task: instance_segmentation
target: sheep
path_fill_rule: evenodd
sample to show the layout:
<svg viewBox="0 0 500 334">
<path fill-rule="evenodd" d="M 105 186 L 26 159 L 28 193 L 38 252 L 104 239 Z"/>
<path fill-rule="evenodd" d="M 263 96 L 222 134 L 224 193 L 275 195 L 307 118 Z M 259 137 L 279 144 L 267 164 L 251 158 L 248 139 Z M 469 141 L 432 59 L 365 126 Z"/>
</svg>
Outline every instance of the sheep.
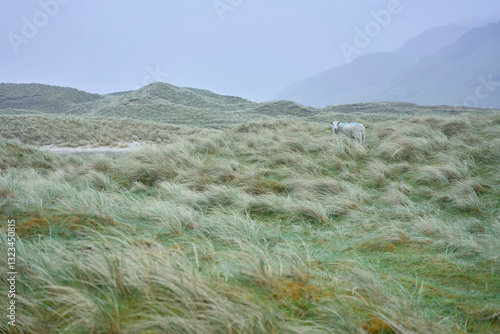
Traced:
<svg viewBox="0 0 500 334">
<path fill-rule="evenodd" d="M 365 141 L 366 131 L 365 127 L 360 123 L 341 123 L 337 121 L 331 122 L 331 128 L 334 134 L 342 133 L 347 136 L 357 140 L 363 145 Z"/>
</svg>

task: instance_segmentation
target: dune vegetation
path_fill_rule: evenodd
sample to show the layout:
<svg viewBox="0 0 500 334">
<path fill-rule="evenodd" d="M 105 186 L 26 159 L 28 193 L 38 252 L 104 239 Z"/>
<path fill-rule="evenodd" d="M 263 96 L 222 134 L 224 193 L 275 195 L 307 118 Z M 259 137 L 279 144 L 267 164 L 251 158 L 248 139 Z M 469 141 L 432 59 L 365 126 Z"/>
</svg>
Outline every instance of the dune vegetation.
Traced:
<svg viewBox="0 0 500 334">
<path fill-rule="evenodd" d="M 374 115 L 345 115 L 341 120 L 363 122 L 367 129 L 366 147 L 343 136 L 333 136 L 324 120 L 341 115 L 314 114 L 310 118 L 270 119 L 227 126 L 221 131 L 157 124 L 164 137 L 146 139 L 153 123 L 144 122 L 133 131 L 133 124 L 86 120 L 89 134 L 99 126 L 106 126 L 110 137 L 103 141 L 84 137 L 85 144 L 110 144 L 135 138 L 155 142 L 139 151 L 117 155 L 59 155 L 11 140 L 0 140 L 0 193 L 2 222 L 15 218 L 18 237 L 17 246 L 18 295 L 17 328 L 19 333 L 439 333 L 494 333 L 500 331 L 500 114 L 492 113 L 449 116 L 381 117 Z M 64 135 L 54 130 L 52 134 L 26 139 L 28 143 L 39 144 Z M 7 282 L 2 281 L 0 298 L 5 305 Z M 0 273 L 6 275 L 6 257 L 0 257 Z M 4 250 L 8 246 L 5 232 L 0 238 Z M 38 116 L 49 127 L 46 116 Z"/>
<path fill-rule="evenodd" d="M 176 137 L 194 134 L 203 135 L 217 132 L 211 129 L 198 128 L 146 121 L 127 119 L 91 118 L 81 118 L 65 116 L 43 115 L 31 115 L 16 115 L 0 116 L 0 132 L 3 138 L 38 146 L 53 145 L 65 147 L 94 146 L 119 146 L 130 142 L 153 143 L 171 143 Z"/>
</svg>

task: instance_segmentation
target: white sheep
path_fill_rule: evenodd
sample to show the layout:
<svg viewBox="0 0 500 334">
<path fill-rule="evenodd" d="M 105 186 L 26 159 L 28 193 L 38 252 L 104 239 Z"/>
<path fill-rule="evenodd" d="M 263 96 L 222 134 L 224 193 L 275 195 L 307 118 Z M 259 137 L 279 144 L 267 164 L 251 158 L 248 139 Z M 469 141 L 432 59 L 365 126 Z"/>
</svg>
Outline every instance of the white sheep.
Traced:
<svg viewBox="0 0 500 334">
<path fill-rule="evenodd" d="M 331 128 L 334 134 L 342 133 L 347 136 L 355 139 L 359 141 L 363 146 L 364 144 L 366 134 L 366 130 L 364 126 L 360 123 L 341 123 L 337 121 L 331 122 Z"/>
</svg>

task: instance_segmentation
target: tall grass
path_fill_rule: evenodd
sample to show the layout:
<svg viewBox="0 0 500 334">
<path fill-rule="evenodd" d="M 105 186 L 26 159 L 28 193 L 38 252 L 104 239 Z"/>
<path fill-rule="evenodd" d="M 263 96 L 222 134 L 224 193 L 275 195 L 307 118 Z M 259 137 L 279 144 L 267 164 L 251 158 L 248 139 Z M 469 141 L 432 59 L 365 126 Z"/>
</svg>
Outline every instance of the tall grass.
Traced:
<svg viewBox="0 0 500 334">
<path fill-rule="evenodd" d="M 494 332 L 498 328 L 500 229 L 499 213 L 500 153 L 494 137 L 500 126 L 497 116 L 419 117 L 406 120 L 382 120 L 369 123 L 366 147 L 346 138 L 333 136 L 325 124 L 291 120 L 244 123 L 224 131 L 184 132 L 170 142 L 122 155 L 60 156 L 1 139 L 0 199 L 2 220 L 16 218 L 18 230 L 19 314 L 17 331 L 27 333 L 69 332 L 74 333 L 211 333 L 218 332 L 251 333 L 311 332 L 326 333 L 456 333 L 461 331 Z M 6 274 L 6 260 L 0 260 L 0 272 Z M 3 247 L 7 247 L 5 232 L 0 239 Z M 1 284 L 3 303 L 7 286 Z"/>
<path fill-rule="evenodd" d="M 151 121 L 127 119 L 123 117 L 118 119 L 100 118 L 79 118 L 66 116 L 44 115 L 1 115 L 0 120 L 0 133 L 3 138 L 15 140 L 34 145 L 50 145 L 70 147 L 87 146 L 117 146 L 132 142 L 167 143 L 175 142 L 181 136 L 197 133 L 202 135 L 215 132 L 215 130 L 203 129 L 167 124 L 156 123 Z"/>
</svg>

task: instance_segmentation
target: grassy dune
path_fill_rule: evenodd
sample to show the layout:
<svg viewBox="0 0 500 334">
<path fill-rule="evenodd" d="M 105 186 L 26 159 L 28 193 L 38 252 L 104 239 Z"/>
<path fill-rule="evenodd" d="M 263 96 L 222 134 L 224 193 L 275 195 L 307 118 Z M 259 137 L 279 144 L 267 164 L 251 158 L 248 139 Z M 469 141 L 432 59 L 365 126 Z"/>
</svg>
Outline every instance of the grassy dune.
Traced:
<svg viewBox="0 0 500 334">
<path fill-rule="evenodd" d="M 103 99 L 101 95 L 89 93 L 72 88 L 66 88 L 40 84 L 16 84 L 0 83 L 0 113 L 4 113 L 3 109 L 30 110 L 34 110 L 45 113 L 61 113 L 80 104 L 94 102 Z"/>
<path fill-rule="evenodd" d="M 125 143 L 136 141 L 154 143 L 170 143 L 182 136 L 196 134 L 203 136 L 217 132 L 216 130 L 191 127 L 128 119 L 82 118 L 63 116 L 35 115 L 13 115 L 9 116 L 0 116 L 0 133 L 3 138 L 37 146 L 50 145 L 73 147 L 89 145 L 94 146 L 118 146 Z"/>
<path fill-rule="evenodd" d="M 405 119 L 355 118 L 367 125 L 367 142 L 365 147 L 345 137 L 333 136 L 325 123 L 301 120 L 251 122 L 233 126 L 223 131 L 181 132 L 173 140 L 126 155 L 60 156 L 4 140 L 0 141 L 0 179 L 1 219 L 17 219 L 18 323 L 19 333 L 168 333 L 465 333 L 494 333 L 500 331 L 500 118 L 499 114 L 438 117 L 426 116 Z M 3 281 L 0 296 L 4 306 L 7 286 Z M 0 257 L 0 271 L 6 275 L 5 257 Z M 2 248 L 7 249 L 5 234 L 1 234 Z"/>
</svg>

